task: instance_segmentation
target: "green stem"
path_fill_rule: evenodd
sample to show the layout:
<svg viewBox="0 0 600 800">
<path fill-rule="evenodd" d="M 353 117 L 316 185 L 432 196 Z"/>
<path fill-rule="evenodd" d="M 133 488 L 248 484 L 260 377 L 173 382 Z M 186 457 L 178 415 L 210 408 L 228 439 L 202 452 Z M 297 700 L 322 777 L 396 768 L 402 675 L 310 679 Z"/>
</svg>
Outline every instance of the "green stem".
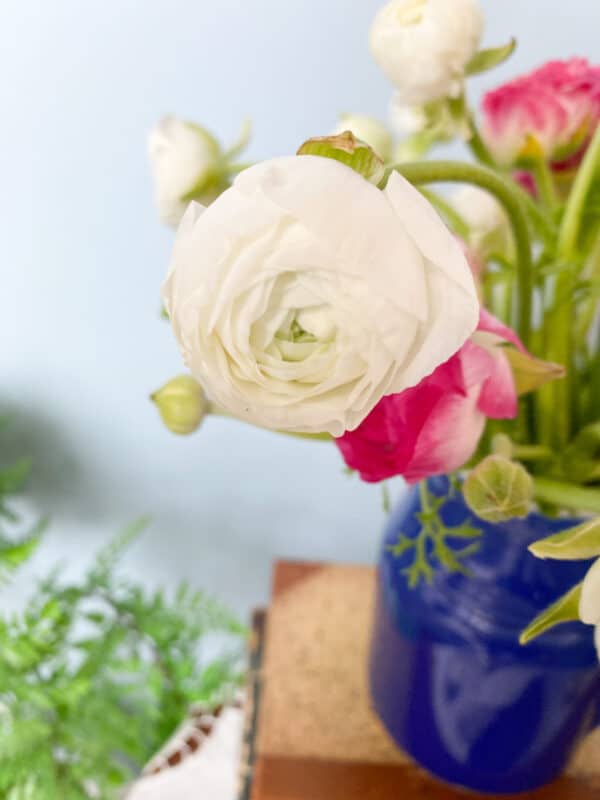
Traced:
<svg viewBox="0 0 600 800">
<path fill-rule="evenodd" d="M 566 378 L 546 392 L 552 396 L 552 408 L 555 445 L 564 445 L 569 439 L 572 426 L 578 424 L 578 409 L 573 410 L 573 402 L 578 394 L 576 387 L 576 368 L 574 351 L 576 346 L 575 334 L 573 328 L 573 308 L 572 295 L 578 267 L 578 242 L 584 215 L 585 204 L 600 165 L 600 126 L 594 136 L 575 179 L 565 210 L 558 238 L 557 253 L 558 261 L 565 267 L 557 281 L 553 305 L 544 322 L 544 327 L 548 332 L 548 356 L 566 366 L 567 372 Z"/>
<path fill-rule="evenodd" d="M 570 269 L 564 269 L 559 275 L 556 281 L 553 306 L 545 316 L 543 328 L 547 339 L 545 355 L 548 360 L 563 365 L 566 371 L 565 377 L 542 388 L 542 394 L 548 396 L 552 416 L 546 420 L 547 436 L 546 440 L 558 451 L 568 443 L 571 433 L 571 418 L 574 380 L 576 371 L 573 347 L 573 327 L 572 323 L 573 309 L 572 297 L 573 291 L 573 276 Z"/>
<path fill-rule="evenodd" d="M 540 159 L 533 164 L 532 168 L 540 198 L 545 206 L 552 215 L 559 206 L 559 201 L 553 176 L 548 164 L 545 160 Z"/>
<path fill-rule="evenodd" d="M 576 178 L 569 196 L 559 234 L 558 247 L 558 254 L 560 259 L 566 262 L 570 261 L 576 253 L 578 238 L 583 217 L 583 212 L 586 200 L 600 162 L 600 127 L 598 127 L 578 171 Z"/>
<path fill-rule="evenodd" d="M 389 167 L 383 182 L 384 186 L 393 171 L 397 171 L 410 182 L 416 185 L 438 182 L 459 182 L 472 184 L 486 190 L 495 196 L 504 208 L 512 225 L 517 253 L 516 263 L 518 288 L 515 313 L 517 329 L 525 347 L 530 347 L 533 292 L 533 268 L 531 244 L 527 219 L 518 194 L 507 180 L 486 167 L 466 163 L 447 161 L 430 161 L 432 162 L 402 164 Z"/>
<path fill-rule="evenodd" d="M 555 226 L 549 220 L 543 210 L 529 194 L 516 182 L 512 180 L 511 184 L 519 198 L 522 205 L 525 210 L 533 228 L 540 237 L 544 243 L 553 249 L 555 244 L 556 236 Z"/>
<path fill-rule="evenodd" d="M 474 156 L 480 163 L 490 167 L 494 167 L 494 160 L 490 152 L 481 136 L 473 114 L 469 112 L 467 119 L 469 126 L 471 135 L 467 142 L 469 148 Z"/>
<path fill-rule="evenodd" d="M 421 509 L 425 514 L 431 511 L 431 507 L 429 501 L 429 494 L 426 480 L 422 480 L 419 484 L 419 494 Z"/>
<path fill-rule="evenodd" d="M 565 507 L 577 512 L 591 512 L 600 513 L 600 490 L 593 489 L 543 478 L 536 478 L 534 480 L 534 495 L 537 500 L 560 507 Z"/>
<path fill-rule="evenodd" d="M 544 461 L 552 459 L 554 455 L 551 449 L 543 445 L 513 445 L 512 452 L 512 457 L 524 461 Z"/>
</svg>

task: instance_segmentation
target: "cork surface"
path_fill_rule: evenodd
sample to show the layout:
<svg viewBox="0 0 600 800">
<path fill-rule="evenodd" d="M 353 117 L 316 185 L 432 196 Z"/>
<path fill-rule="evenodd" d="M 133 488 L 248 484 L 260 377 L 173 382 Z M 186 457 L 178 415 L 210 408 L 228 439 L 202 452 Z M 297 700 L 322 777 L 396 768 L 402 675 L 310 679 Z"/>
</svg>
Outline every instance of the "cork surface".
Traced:
<svg viewBox="0 0 600 800">
<path fill-rule="evenodd" d="M 406 759 L 395 746 L 369 708 L 366 669 L 369 629 L 373 611 L 373 572 L 363 567 L 325 566 L 309 572 L 304 580 L 295 580 L 282 592 L 277 584 L 281 576 L 276 577 L 275 595 L 269 611 L 263 672 L 263 694 L 258 751 L 272 755 L 386 763 L 400 763 Z"/>
<path fill-rule="evenodd" d="M 318 759 L 333 762 L 360 762 L 364 764 L 406 765 L 410 761 L 397 748 L 369 707 L 366 667 L 375 590 L 375 571 L 370 567 L 284 564 L 278 565 L 275 576 L 273 601 L 269 610 L 263 667 L 263 691 L 257 748 L 259 756 L 289 759 Z M 585 742 L 568 770 L 569 774 L 600 788 L 600 730 Z"/>
</svg>

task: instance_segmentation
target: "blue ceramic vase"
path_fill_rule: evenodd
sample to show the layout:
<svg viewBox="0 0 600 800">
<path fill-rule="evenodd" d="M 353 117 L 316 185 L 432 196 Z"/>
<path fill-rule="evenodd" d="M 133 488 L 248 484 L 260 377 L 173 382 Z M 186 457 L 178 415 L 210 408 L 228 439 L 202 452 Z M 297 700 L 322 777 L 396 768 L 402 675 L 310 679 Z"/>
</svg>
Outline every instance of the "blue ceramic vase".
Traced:
<svg viewBox="0 0 600 800">
<path fill-rule="evenodd" d="M 551 519 L 539 514 L 498 524 L 485 523 L 471 514 L 459 491 L 452 491 L 448 479 L 438 477 L 427 482 L 429 497 L 446 498 L 437 513 L 447 528 L 469 522 L 481 531 L 479 551 L 464 560 L 469 576 L 435 566 L 432 582 L 421 581 L 410 589 L 406 570 L 414 560 L 414 547 L 398 555 L 400 533 L 412 540 L 422 528 L 417 513 L 422 511 L 419 491 L 413 487 L 388 522 L 379 568 L 379 587 L 370 663 L 370 683 L 373 706 L 397 744 L 428 772 L 448 783 L 485 793 L 508 794 L 528 791 L 548 783 L 561 773 L 576 746 L 600 721 L 600 671 L 591 628 L 578 623 L 563 624 L 523 648 L 518 642 L 519 634 L 537 614 L 583 578 L 590 563 L 539 561 L 526 550 L 529 543 L 577 523 L 574 519 Z M 453 543 L 465 547 L 465 539 Z"/>
</svg>

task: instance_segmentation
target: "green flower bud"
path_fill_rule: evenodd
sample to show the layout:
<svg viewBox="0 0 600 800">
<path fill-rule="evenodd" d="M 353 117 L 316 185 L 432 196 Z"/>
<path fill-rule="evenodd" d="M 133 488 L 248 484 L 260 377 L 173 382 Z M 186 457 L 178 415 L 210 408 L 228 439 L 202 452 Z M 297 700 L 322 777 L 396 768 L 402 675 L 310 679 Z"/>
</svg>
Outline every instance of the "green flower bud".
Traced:
<svg viewBox="0 0 600 800">
<path fill-rule="evenodd" d="M 367 143 L 356 138 L 352 132 L 348 130 L 340 134 L 323 137 L 318 137 L 310 139 L 299 148 L 296 155 L 311 155 L 334 159 L 339 161 L 360 174 L 367 180 L 376 185 L 384 178 L 384 162 Z"/>
<path fill-rule="evenodd" d="M 192 433 L 198 429 L 208 411 L 208 403 L 204 391 L 198 382 L 189 375 L 181 375 L 171 380 L 151 396 L 151 400 L 155 403 L 166 427 L 175 434 L 184 435 Z"/>
<path fill-rule="evenodd" d="M 490 522 L 499 522 L 518 517 L 525 517 L 529 512 L 533 496 L 533 480 L 527 471 L 521 464 L 512 461 L 501 455 L 491 455 L 484 459 L 470 474 L 465 481 L 463 488 L 464 497 L 470 509 L 479 517 Z"/>
</svg>

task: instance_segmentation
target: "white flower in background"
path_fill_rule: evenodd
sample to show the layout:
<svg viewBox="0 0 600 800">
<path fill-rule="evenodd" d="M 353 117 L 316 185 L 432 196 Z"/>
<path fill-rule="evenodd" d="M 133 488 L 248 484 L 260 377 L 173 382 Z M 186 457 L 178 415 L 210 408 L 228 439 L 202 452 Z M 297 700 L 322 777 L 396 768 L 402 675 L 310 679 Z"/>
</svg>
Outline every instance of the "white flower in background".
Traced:
<svg viewBox="0 0 600 800">
<path fill-rule="evenodd" d="M 478 0 L 392 0 L 379 11 L 371 27 L 370 42 L 372 53 L 379 66 L 396 88 L 403 104 L 410 106 L 421 106 L 445 97 L 455 97 L 460 94 L 466 65 L 479 48 L 484 26 L 483 13 Z"/>
<path fill-rule="evenodd" d="M 581 620 L 586 624 L 595 625 L 600 625 L 600 559 L 598 559 L 588 572 L 583 584 L 579 610 Z"/>
<path fill-rule="evenodd" d="M 459 245 L 421 194 L 395 172 L 383 192 L 337 160 L 307 155 L 270 160 L 249 168 L 207 209 L 191 203 L 177 234 L 169 273 L 162 294 L 185 362 L 212 400 L 231 414 L 265 428 L 310 433 L 328 432 L 335 436 L 357 427 L 382 396 L 413 386 L 456 352 L 477 326 L 479 307 L 470 269 Z"/>
<path fill-rule="evenodd" d="M 468 226 L 470 231 L 468 244 L 478 257 L 485 260 L 493 254 L 508 255 L 512 252 L 513 246 L 510 223 L 504 210 L 497 200 L 489 192 L 474 186 L 464 186 L 454 193 L 452 200 L 452 204 L 460 216 Z"/>
<path fill-rule="evenodd" d="M 390 160 L 392 153 L 393 142 L 391 134 L 387 127 L 380 121 L 372 117 L 365 115 L 342 114 L 338 124 L 331 133 L 337 135 L 349 130 L 358 139 L 368 144 L 385 163 Z"/>
<path fill-rule="evenodd" d="M 596 626 L 595 637 L 595 641 L 598 652 L 599 660 L 600 658 L 600 559 L 598 559 L 589 571 L 584 581 L 583 586 L 579 609 L 580 618 L 584 623 Z"/>
<path fill-rule="evenodd" d="M 428 118 L 424 108 L 419 106 L 410 106 L 403 103 L 396 92 L 394 93 L 390 102 L 389 109 L 389 117 L 391 126 L 394 131 L 401 135 L 420 133 L 428 124 Z"/>
<path fill-rule="evenodd" d="M 151 165 L 155 181 L 156 202 L 161 221 L 174 227 L 178 225 L 192 196 L 206 203 L 211 202 L 224 187 L 223 182 L 225 174 L 224 157 L 218 142 L 211 134 L 199 126 L 172 116 L 167 116 L 162 119 L 150 134 L 148 146 Z"/>
</svg>

